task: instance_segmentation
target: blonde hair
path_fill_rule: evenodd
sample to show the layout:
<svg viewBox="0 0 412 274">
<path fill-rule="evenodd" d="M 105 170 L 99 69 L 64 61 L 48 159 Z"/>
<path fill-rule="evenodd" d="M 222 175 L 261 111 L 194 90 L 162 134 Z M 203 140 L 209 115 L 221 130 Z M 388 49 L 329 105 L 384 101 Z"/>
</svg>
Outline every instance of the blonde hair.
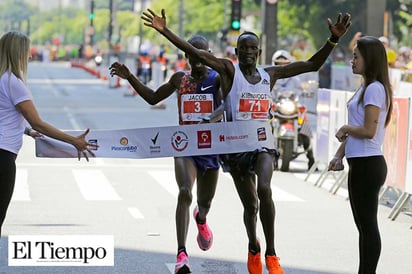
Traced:
<svg viewBox="0 0 412 274">
<path fill-rule="evenodd" d="M 0 40 L 0 76 L 7 72 L 9 75 L 12 73 L 18 78 L 25 82 L 27 78 L 27 74 L 28 62 L 30 46 L 30 39 L 25 35 L 19 32 L 15 31 L 9 31 L 2 36 Z"/>
</svg>

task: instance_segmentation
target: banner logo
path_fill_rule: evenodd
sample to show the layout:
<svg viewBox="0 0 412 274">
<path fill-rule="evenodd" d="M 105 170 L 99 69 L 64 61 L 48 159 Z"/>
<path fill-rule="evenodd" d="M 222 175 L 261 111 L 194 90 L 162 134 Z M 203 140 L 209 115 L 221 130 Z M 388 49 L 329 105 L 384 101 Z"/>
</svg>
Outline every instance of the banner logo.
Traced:
<svg viewBox="0 0 412 274">
<path fill-rule="evenodd" d="M 156 145 L 159 134 L 159 132 L 152 138 L 151 139 L 151 140 L 154 146 L 155 145 Z"/>
<path fill-rule="evenodd" d="M 120 144 L 124 146 L 128 145 L 128 139 L 126 137 L 122 137 L 120 140 Z"/>
<path fill-rule="evenodd" d="M 10 235 L 8 239 L 8 260 L 9 266 L 114 266 L 114 240 L 113 236 L 105 235 Z"/>
<path fill-rule="evenodd" d="M 98 140 L 96 139 L 89 139 L 88 142 L 92 144 L 98 145 Z M 89 147 L 91 151 L 92 150 L 98 150 L 98 147 Z"/>
<path fill-rule="evenodd" d="M 172 147 L 177 151 L 182 151 L 186 149 L 188 145 L 189 141 L 188 137 L 185 133 L 181 131 L 177 131 L 172 135 L 171 142 Z"/>
<path fill-rule="evenodd" d="M 119 142 L 121 146 L 112 146 L 111 149 L 113 151 L 119 151 L 136 152 L 137 150 L 137 146 L 129 145 L 129 141 L 127 137 L 122 137 L 119 141 Z"/>
<path fill-rule="evenodd" d="M 198 148 L 201 149 L 207 148 L 211 148 L 212 144 L 212 141 L 211 130 L 205 130 L 201 131 L 197 131 L 197 138 Z"/>
<path fill-rule="evenodd" d="M 157 145 L 158 135 L 159 137 L 159 132 L 157 132 L 157 134 L 152 138 L 150 138 L 153 145 L 150 145 L 150 153 L 159 153 L 161 152 L 160 147 L 160 145 Z"/>
<path fill-rule="evenodd" d="M 261 127 L 257 129 L 258 141 L 265 141 L 267 139 L 266 130 L 264 127 Z"/>
</svg>

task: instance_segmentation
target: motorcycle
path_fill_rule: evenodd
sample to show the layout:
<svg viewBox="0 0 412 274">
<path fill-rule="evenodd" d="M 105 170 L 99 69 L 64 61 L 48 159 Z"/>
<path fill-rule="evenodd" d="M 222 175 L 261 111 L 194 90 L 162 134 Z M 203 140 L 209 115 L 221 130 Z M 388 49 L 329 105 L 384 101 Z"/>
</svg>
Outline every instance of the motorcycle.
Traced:
<svg viewBox="0 0 412 274">
<path fill-rule="evenodd" d="M 309 158 L 309 165 L 313 164 L 313 154 L 311 150 L 311 144 L 310 140 L 311 136 L 311 132 L 310 127 L 306 118 L 306 107 L 299 103 L 299 98 L 295 91 L 291 90 L 285 90 L 278 94 L 274 99 L 272 107 L 273 118 L 272 123 L 272 128 L 275 139 L 277 143 L 276 146 L 280 153 L 281 166 L 280 170 L 285 172 L 289 171 L 290 162 L 302 154 L 311 155 L 312 160 Z"/>
</svg>

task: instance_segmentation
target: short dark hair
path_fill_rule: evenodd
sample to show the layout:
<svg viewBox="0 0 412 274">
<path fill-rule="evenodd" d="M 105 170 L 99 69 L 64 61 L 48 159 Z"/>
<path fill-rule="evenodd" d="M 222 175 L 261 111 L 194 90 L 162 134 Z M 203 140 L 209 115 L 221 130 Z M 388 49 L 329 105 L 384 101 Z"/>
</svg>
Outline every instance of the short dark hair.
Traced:
<svg viewBox="0 0 412 274">
<path fill-rule="evenodd" d="M 249 35 L 255 36 L 257 39 L 258 40 L 260 40 L 256 33 L 250 31 L 246 31 L 242 33 L 238 36 L 237 43 L 238 43 L 242 36 Z"/>
<path fill-rule="evenodd" d="M 208 41 L 204 36 L 198 35 L 194 35 L 187 41 L 195 47 L 199 49 L 209 50 L 209 45 Z"/>
</svg>

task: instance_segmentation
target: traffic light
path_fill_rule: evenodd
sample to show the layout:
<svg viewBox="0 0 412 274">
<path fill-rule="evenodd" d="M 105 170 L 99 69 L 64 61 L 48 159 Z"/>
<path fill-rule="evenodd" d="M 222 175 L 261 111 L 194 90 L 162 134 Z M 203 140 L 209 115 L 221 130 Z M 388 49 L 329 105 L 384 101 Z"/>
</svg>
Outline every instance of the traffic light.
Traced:
<svg viewBox="0 0 412 274">
<path fill-rule="evenodd" d="M 231 22 L 230 26 L 232 30 L 239 30 L 240 28 L 241 10 L 241 0 L 232 0 L 231 11 Z"/>
<path fill-rule="evenodd" d="M 93 26 L 93 21 L 95 16 L 94 11 L 94 0 L 91 0 L 90 11 L 89 17 L 90 19 L 90 26 Z"/>
</svg>

